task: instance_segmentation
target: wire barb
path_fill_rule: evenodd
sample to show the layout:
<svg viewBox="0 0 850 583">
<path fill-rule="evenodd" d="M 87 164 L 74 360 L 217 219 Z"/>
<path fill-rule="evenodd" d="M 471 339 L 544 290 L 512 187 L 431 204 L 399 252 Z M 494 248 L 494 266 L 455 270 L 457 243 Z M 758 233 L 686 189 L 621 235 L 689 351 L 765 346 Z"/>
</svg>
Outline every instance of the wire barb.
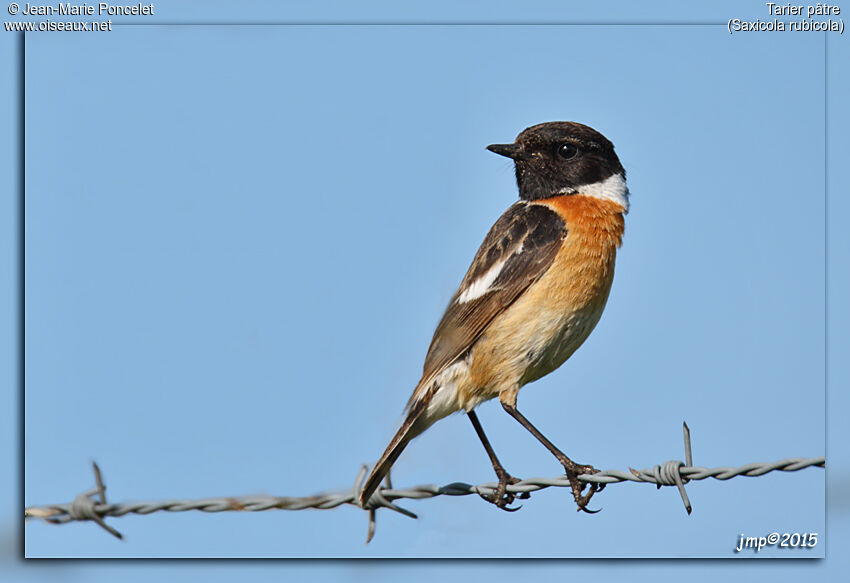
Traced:
<svg viewBox="0 0 850 583">
<path fill-rule="evenodd" d="M 661 489 L 662 485 L 670 486 L 675 485 L 678 489 L 688 515 L 692 514 L 692 507 L 685 489 L 683 485 L 687 483 L 691 480 L 682 477 L 682 468 L 688 467 L 692 467 L 692 451 L 689 428 L 686 422 L 683 422 L 683 431 L 686 462 L 678 460 L 670 460 L 660 465 L 656 465 L 653 469 L 655 481 L 657 485 L 657 489 Z M 633 475 L 640 477 L 640 472 L 630 468 Z"/>
<path fill-rule="evenodd" d="M 99 467 L 93 462 L 96 487 L 81 493 L 72 502 L 42 506 L 30 506 L 25 509 L 25 519 L 37 518 L 53 524 L 60 524 L 76 521 L 91 520 L 117 538 L 123 538 L 119 532 L 105 523 L 104 518 L 136 514 L 147 515 L 159 511 L 182 512 L 194 510 L 202 512 L 288 510 L 302 510 L 310 508 L 324 510 L 350 505 L 368 512 L 367 544 L 375 534 L 377 509 L 386 508 L 412 518 L 417 518 L 416 514 L 394 503 L 399 499 L 420 500 L 443 496 L 458 496 L 490 494 L 499 486 L 494 481 L 475 486 L 462 482 L 455 482 L 439 487 L 435 485 L 424 485 L 403 489 L 394 489 L 388 475 L 383 484 L 361 508 L 357 498 L 368 470 L 366 466 L 361 467 L 352 488 L 341 492 L 330 492 L 304 497 L 253 496 L 212 498 L 197 500 L 171 500 L 110 504 L 106 502 L 105 487 Z M 603 484 L 626 482 L 638 482 L 677 487 L 689 515 L 693 511 L 684 486 L 687 482 L 711 478 L 723 481 L 739 476 L 759 477 L 773 471 L 797 471 L 810 467 L 825 467 L 825 457 L 801 458 L 790 458 L 768 463 L 753 463 L 735 468 L 729 467 L 706 468 L 693 466 L 690 432 L 686 422 L 683 428 L 686 461 L 672 460 L 648 469 L 624 471 L 608 470 L 593 474 L 582 474 L 577 478 L 584 482 Z M 516 494 L 531 493 L 551 487 L 571 488 L 569 477 L 562 475 L 552 478 L 529 478 L 507 486 L 507 491 Z"/>
<path fill-rule="evenodd" d="M 106 488 L 103 481 L 101 472 L 96 462 L 92 462 L 96 485 L 94 488 L 79 494 L 70 505 L 67 512 L 71 520 L 92 520 L 105 530 L 114 536 L 119 539 L 123 539 L 123 535 L 117 530 L 105 523 L 102 517 L 103 510 L 107 505 L 105 493 Z M 100 508 L 95 504 L 94 495 L 99 495 Z"/>
</svg>

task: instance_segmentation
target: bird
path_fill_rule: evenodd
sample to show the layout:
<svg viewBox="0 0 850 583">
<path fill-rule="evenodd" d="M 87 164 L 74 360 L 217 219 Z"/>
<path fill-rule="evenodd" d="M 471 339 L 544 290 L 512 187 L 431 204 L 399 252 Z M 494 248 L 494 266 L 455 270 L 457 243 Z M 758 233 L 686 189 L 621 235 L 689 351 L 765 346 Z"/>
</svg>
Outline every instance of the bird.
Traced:
<svg viewBox="0 0 850 583">
<path fill-rule="evenodd" d="M 515 497 L 528 498 L 528 494 L 513 495 L 506 488 L 520 481 L 505 470 L 486 436 L 474 408 L 497 396 L 504 410 L 534 436 L 563 465 L 578 510 L 592 513 L 587 503 L 602 486 L 580 482 L 579 475 L 599 472 L 593 466 L 578 464 L 565 455 L 516 408 L 519 389 L 557 369 L 582 345 L 601 318 L 612 285 L 617 249 L 621 246 L 630 193 L 626 183 L 626 173 L 610 141 L 591 127 L 575 122 L 556 121 L 534 125 L 523 130 L 512 143 L 488 145 L 487 150 L 513 160 L 519 198 L 491 227 L 436 328 L 425 359 L 423 373 L 408 402 L 403 422 L 363 485 L 358 499 L 361 507 L 369 508 L 369 501 L 407 444 L 436 422 L 454 412 L 465 411 L 486 452 L 498 479 L 498 487 L 484 498 L 502 510 L 514 511 Z"/>
</svg>

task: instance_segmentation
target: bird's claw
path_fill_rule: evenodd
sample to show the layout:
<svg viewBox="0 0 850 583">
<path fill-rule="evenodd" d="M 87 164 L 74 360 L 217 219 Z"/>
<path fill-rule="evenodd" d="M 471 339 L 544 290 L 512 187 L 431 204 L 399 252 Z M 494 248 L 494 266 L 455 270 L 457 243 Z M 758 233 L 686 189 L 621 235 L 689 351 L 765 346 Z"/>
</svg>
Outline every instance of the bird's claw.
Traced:
<svg viewBox="0 0 850 583">
<path fill-rule="evenodd" d="M 507 491 L 507 486 L 521 482 L 518 478 L 513 477 L 506 473 L 499 475 L 499 484 L 494 493 L 488 495 L 478 494 L 485 500 L 493 504 L 498 508 L 510 512 L 515 512 L 523 506 L 512 507 L 508 506 L 513 503 L 516 498 L 525 499 L 530 498 L 530 494 L 526 492 L 515 494 Z"/>
<path fill-rule="evenodd" d="M 594 494 L 604 489 L 605 485 L 592 482 L 586 483 L 579 480 L 578 477 L 584 474 L 595 474 L 600 471 L 589 465 L 578 465 L 574 463 L 563 463 L 564 467 L 573 492 L 574 499 L 578 507 L 576 511 L 582 511 L 593 515 L 602 509 L 594 510 L 587 508 L 587 505 Z M 583 493 L 585 488 L 587 488 L 587 492 Z"/>
</svg>

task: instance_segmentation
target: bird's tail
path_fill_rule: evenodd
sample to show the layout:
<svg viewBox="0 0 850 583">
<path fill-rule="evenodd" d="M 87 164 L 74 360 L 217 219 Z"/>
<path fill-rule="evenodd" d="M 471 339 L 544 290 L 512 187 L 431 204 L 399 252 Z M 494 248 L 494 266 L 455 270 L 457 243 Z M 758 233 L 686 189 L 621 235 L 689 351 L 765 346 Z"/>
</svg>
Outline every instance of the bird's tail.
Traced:
<svg viewBox="0 0 850 583">
<path fill-rule="evenodd" d="M 424 419 L 429 399 L 425 398 L 414 402 L 408 410 L 406 418 L 366 480 L 359 496 L 361 506 L 365 505 L 388 473 L 391 467 L 411 440 L 427 428 L 429 423 Z"/>
</svg>

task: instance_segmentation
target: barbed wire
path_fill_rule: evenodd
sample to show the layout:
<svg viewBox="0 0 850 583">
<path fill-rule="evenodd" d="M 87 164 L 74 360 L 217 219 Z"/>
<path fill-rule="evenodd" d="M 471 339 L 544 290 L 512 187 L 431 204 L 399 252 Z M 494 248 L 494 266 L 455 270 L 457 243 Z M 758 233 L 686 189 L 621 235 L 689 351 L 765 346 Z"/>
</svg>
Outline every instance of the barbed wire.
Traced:
<svg viewBox="0 0 850 583">
<path fill-rule="evenodd" d="M 179 512 L 194 511 L 209 512 L 242 511 L 252 512 L 274 510 L 334 509 L 343 505 L 351 505 L 367 511 L 369 515 L 367 543 L 374 537 L 376 522 L 376 511 L 381 508 L 387 508 L 415 519 L 418 515 L 395 504 L 395 500 L 405 499 L 420 500 L 443 496 L 464 496 L 477 494 L 483 497 L 492 496 L 498 486 L 498 482 L 489 482 L 478 485 L 456 482 L 442 486 L 424 485 L 394 490 L 388 476 L 383 486 L 376 491 L 364 507 L 359 506 L 358 497 L 368 470 L 366 466 L 362 466 L 351 490 L 300 497 L 287 497 L 264 495 L 119 503 L 113 504 L 107 503 L 102 475 L 97 463 L 93 462 L 96 487 L 78 494 L 72 502 L 29 507 L 25 508 L 25 519 L 39 519 L 54 524 L 91 520 L 119 539 L 123 538 L 120 532 L 104 522 L 104 517 L 120 517 L 129 514 L 147 515 L 157 512 Z M 773 462 L 752 463 L 737 467 L 721 467 L 709 468 L 693 466 L 689 427 L 684 422 L 683 426 L 686 461 L 671 460 L 648 469 L 623 471 L 609 470 L 578 476 L 579 481 L 604 485 L 625 482 L 654 483 L 659 489 L 663 486 L 677 486 L 688 515 L 693 510 L 684 486 L 690 481 L 708 479 L 727 480 L 739 476 L 758 477 L 774 471 L 790 472 L 810 467 L 825 467 L 825 457 L 801 458 L 789 458 Z M 507 486 L 507 491 L 514 494 L 527 494 L 553 487 L 572 487 L 566 475 L 552 478 L 529 478 Z"/>
</svg>

